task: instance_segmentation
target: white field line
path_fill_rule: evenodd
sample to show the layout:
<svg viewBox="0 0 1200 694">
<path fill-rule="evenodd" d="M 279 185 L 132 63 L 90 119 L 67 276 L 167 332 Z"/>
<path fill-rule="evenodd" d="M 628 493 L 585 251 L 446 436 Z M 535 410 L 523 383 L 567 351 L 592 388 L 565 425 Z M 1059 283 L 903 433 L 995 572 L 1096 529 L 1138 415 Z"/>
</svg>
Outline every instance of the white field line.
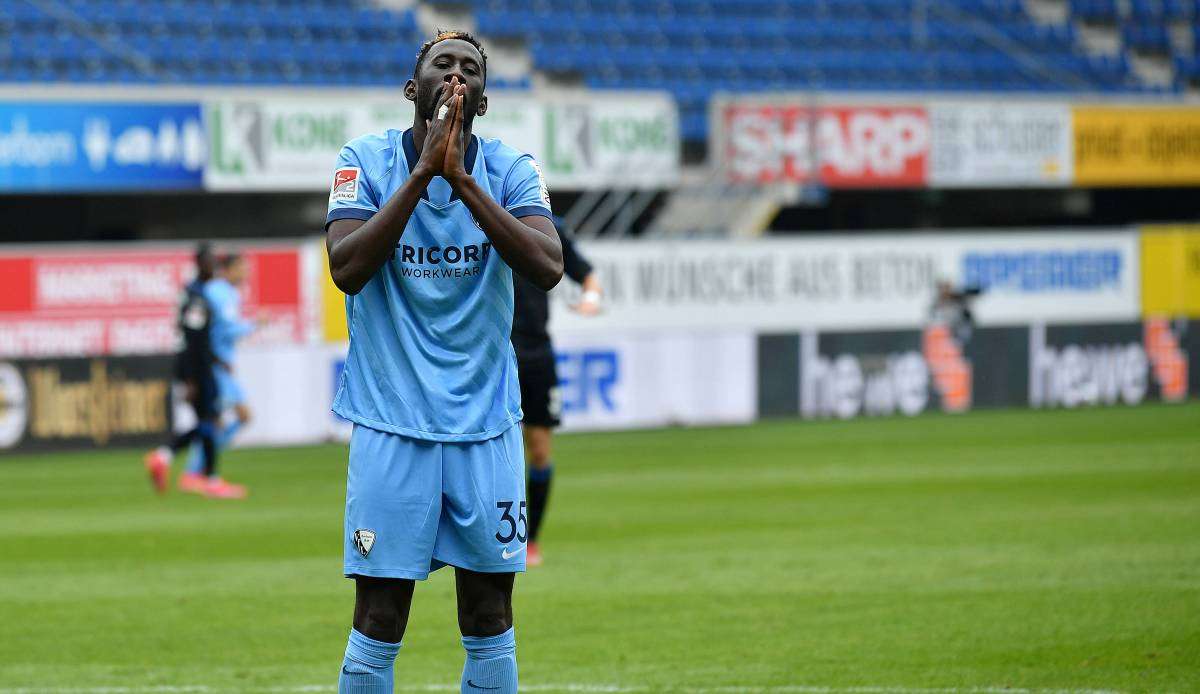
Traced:
<svg viewBox="0 0 1200 694">
<path fill-rule="evenodd" d="M 680 694 L 1120 694 L 1115 690 L 1073 689 L 1037 689 L 994 687 L 945 688 L 919 688 L 896 686 L 829 687 L 797 685 L 757 686 L 677 687 L 665 689 L 659 687 L 572 683 L 558 684 L 534 684 L 521 686 L 521 692 L 565 692 L 571 694 L 653 694 L 657 692 L 672 692 Z M 122 686 L 55 688 L 14 688 L 0 689 L 0 694 L 224 694 L 230 690 L 206 685 L 165 685 L 161 686 L 130 687 Z M 337 693 L 337 686 L 333 684 L 254 688 L 239 691 L 260 694 L 314 694 Z M 460 692 L 460 685 L 428 684 L 403 687 L 403 691 L 424 692 Z"/>
</svg>

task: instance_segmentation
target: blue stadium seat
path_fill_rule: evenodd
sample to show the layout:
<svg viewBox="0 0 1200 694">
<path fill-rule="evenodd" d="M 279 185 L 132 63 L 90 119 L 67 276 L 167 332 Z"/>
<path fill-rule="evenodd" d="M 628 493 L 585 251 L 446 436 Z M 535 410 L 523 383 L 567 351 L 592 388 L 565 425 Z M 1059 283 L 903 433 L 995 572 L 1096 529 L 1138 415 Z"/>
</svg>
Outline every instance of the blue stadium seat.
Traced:
<svg viewBox="0 0 1200 694">
<path fill-rule="evenodd" d="M 706 137 L 708 104 L 716 91 L 774 90 L 1050 91 L 1078 88 L 1027 66 L 996 46 L 997 32 L 1054 71 L 1069 74 L 1096 92 L 1143 92 L 1124 58 L 1092 58 L 1079 52 L 1070 22 L 1052 26 L 1033 22 L 1020 0 L 945 0 L 972 23 L 950 18 L 944 12 L 923 15 L 912 0 L 521 0 L 425 0 L 429 5 L 469 6 L 481 33 L 490 38 L 522 40 L 529 46 L 535 69 L 577 77 L 594 89 L 663 89 L 678 100 L 684 137 L 694 140 Z M 409 76 L 422 37 L 413 10 L 383 10 L 369 0 L 60 0 L 90 27 L 87 36 L 28 2 L 0 0 L 0 80 L 15 82 L 182 82 L 204 84 L 400 85 Z M 1197 0 L 1130 0 L 1126 19 L 1115 0 L 1069 0 L 1072 19 L 1119 24 L 1127 46 L 1140 50 L 1170 51 L 1167 22 L 1191 22 L 1200 46 Z M 155 65 L 155 74 L 146 75 L 121 54 L 108 51 L 91 37 L 96 32 L 123 43 Z M 1175 56 L 1180 87 L 1197 79 L 1196 56 Z M 493 87 L 524 89 L 532 84 L 529 75 L 512 79 L 492 78 Z M 971 24 L 983 20 L 990 30 L 983 34 Z"/>
<path fill-rule="evenodd" d="M 1119 15 L 1116 0 L 1070 0 L 1070 13 L 1074 18 L 1086 21 L 1099 22 L 1117 22 Z"/>
</svg>

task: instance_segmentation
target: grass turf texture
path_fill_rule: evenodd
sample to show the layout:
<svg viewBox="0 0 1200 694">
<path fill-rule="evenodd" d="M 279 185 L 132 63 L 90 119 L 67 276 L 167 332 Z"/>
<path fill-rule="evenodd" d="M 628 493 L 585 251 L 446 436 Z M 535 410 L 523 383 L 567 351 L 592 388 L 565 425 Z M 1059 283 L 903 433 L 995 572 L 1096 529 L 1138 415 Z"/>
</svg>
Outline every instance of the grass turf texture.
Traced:
<svg viewBox="0 0 1200 694">
<path fill-rule="evenodd" d="M 850 422 L 774 422 L 739 428 L 562 436 L 556 488 L 543 545 L 548 564 L 519 578 L 516 605 L 521 681 L 548 692 L 556 684 L 605 684 L 668 692 L 692 688 L 810 686 L 1099 688 L 1129 691 L 1197 691 L 1200 678 L 1200 404 L 1065 412 L 996 412 Z M 352 583 L 340 577 L 345 449 L 327 447 L 236 451 L 225 459 L 230 478 L 249 483 L 253 496 L 246 502 L 212 501 L 174 493 L 162 500 L 151 495 L 136 451 L 0 458 L 0 691 L 105 687 L 203 686 L 214 693 L 321 684 L 334 691 L 352 604 Z M 408 685 L 457 684 L 462 658 L 454 616 L 452 575 L 445 569 L 418 586 L 410 626 L 397 666 L 398 692 Z"/>
</svg>

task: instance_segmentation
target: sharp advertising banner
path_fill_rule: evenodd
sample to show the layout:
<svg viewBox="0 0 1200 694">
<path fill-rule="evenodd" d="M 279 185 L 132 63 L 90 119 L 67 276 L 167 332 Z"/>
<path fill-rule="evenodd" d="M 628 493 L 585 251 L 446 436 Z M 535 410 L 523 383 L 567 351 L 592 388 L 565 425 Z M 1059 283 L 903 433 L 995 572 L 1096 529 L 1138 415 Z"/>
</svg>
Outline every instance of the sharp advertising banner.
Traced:
<svg viewBox="0 0 1200 694">
<path fill-rule="evenodd" d="M 485 138 L 495 137 L 537 158 L 551 186 L 571 189 L 626 187 L 667 187 L 675 182 L 679 173 L 678 118 L 673 100 L 663 94 L 572 95 L 548 100 L 498 93 L 491 96 L 488 114 L 475 120 L 474 133 Z M 413 118 L 412 104 L 397 94 L 396 99 L 324 103 L 311 100 L 255 99 L 208 103 L 206 112 L 211 148 L 210 162 L 205 174 L 206 187 L 215 190 L 326 190 L 340 147 L 358 135 L 410 128 Z"/>
<path fill-rule="evenodd" d="M 713 129 L 717 139 L 709 150 L 719 157 L 730 180 L 739 183 L 818 182 L 831 187 L 921 187 L 927 181 L 931 139 L 929 115 L 923 106 L 831 106 L 781 105 L 751 101 L 725 104 L 719 111 L 720 126 Z"/>
<path fill-rule="evenodd" d="M 199 103 L 138 103 L 0 102 L 0 192 L 120 191 L 125 190 L 177 190 L 201 188 L 207 151 Z"/>
<path fill-rule="evenodd" d="M 1064 101 L 998 101 L 994 99 L 898 99 L 888 96 L 781 94 L 727 96 L 715 98 L 711 110 L 710 149 L 728 181 L 735 183 L 817 183 L 834 188 L 873 187 L 995 188 L 1026 187 L 1195 185 L 1200 182 L 1200 107 L 1119 104 L 1081 105 Z"/>
<path fill-rule="evenodd" d="M 123 246 L 12 250 L 0 252 L 0 358 L 140 354 L 162 354 L 177 349 L 176 315 L 184 284 L 195 275 L 191 249 L 179 244 L 159 248 Z M 306 305 L 301 284 L 301 252 L 294 244 L 269 244 L 243 248 L 249 271 L 243 291 L 243 309 L 247 316 L 261 318 L 264 324 L 251 340 L 274 343 L 303 342 L 314 319 Z"/>
<path fill-rule="evenodd" d="M 604 313 L 594 318 L 581 317 L 568 309 L 577 299 L 578 288 L 566 281 L 552 292 L 552 330 L 559 333 L 641 330 L 708 329 L 714 327 L 766 330 L 916 328 L 926 321 L 939 278 L 959 287 L 977 287 L 981 294 L 972 304 L 980 325 L 1023 325 L 1032 320 L 1085 322 L 1135 320 L 1140 316 L 1139 241 L 1135 230 L 1110 230 L 1079 232 L 1043 232 L 868 235 L 732 242 L 696 241 L 581 244 L 583 253 L 594 264 L 606 291 Z"/>
</svg>

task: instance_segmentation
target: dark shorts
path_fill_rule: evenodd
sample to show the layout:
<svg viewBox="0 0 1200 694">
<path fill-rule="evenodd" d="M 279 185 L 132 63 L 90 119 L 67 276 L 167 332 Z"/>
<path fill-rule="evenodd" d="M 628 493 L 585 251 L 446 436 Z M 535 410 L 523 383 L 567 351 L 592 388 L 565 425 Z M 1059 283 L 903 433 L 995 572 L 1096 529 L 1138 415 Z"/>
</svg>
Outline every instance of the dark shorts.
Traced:
<svg viewBox="0 0 1200 694">
<path fill-rule="evenodd" d="M 518 373 L 525 424 L 536 426 L 555 427 L 560 425 L 561 399 L 554 355 L 553 351 L 549 348 L 535 352 L 523 354 L 518 352 Z"/>
<path fill-rule="evenodd" d="M 187 374 L 185 382 L 188 386 L 189 393 L 192 397 L 191 404 L 196 414 L 198 420 L 202 421 L 215 419 L 220 412 L 219 403 L 219 389 L 212 368 L 202 369 L 197 373 Z"/>
</svg>

